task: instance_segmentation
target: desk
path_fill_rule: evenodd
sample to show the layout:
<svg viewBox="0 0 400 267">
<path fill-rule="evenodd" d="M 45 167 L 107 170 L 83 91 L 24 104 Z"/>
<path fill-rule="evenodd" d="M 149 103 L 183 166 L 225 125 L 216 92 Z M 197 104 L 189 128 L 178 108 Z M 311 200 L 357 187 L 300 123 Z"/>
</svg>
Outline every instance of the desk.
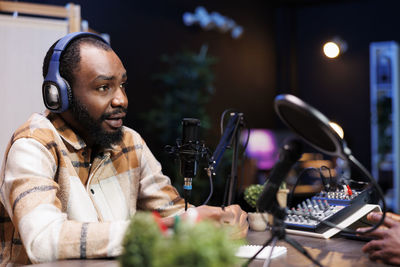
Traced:
<svg viewBox="0 0 400 267">
<path fill-rule="evenodd" d="M 381 264 L 370 261 L 367 255 L 362 252 L 361 249 L 365 242 L 336 237 L 327 240 L 301 236 L 291 235 L 287 235 L 297 241 L 306 248 L 308 252 L 324 266 L 331 266 L 350 267 L 355 266 L 359 267 L 366 266 L 388 266 L 390 265 Z M 271 260 L 271 267 L 289 266 L 304 267 L 312 266 L 311 262 L 303 255 L 293 248 L 280 240 L 277 245 L 279 245 L 287 247 L 287 254 Z M 104 259 L 102 260 L 74 260 L 53 262 L 35 265 L 35 267 L 119 267 L 118 261 Z M 249 231 L 247 238 L 250 244 L 261 245 L 269 238 L 270 232 L 257 232 Z M 249 267 L 259 267 L 263 266 L 264 260 L 254 260 Z"/>
<path fill-rule="evenodd" d="M 309 253 L 313 258 L 318 260 L 323 266 L 331 266 L 350 267 L 355 266 L 359 267 L 364 266 L 389 266 L 391 265 L 380 264 L 369 260 L 367 254 L 364 254 L 361 250 L 362 247 L 366 242 L 337 237 L 332 238 L 327 240 L 302 236 L 288 235 L 291 238 L 299 242 Z M 287 247 L 287 254 L 274 259 L 271 262 L 271 267 L 290 266 L 294 266 L 305 267 L 312 266 L 312 262 L 303 255 L 285 242 L 279 241 L 277 245 L 283 246 Z M 249 232 L 247 239 L 252 244 L 261 245 L 269 238 L 270 234 L 269 232 Z M 263 266 L 264 260 L 256 260 L 249 266 L 254 267 L 259 267 Z"/>
</svg>

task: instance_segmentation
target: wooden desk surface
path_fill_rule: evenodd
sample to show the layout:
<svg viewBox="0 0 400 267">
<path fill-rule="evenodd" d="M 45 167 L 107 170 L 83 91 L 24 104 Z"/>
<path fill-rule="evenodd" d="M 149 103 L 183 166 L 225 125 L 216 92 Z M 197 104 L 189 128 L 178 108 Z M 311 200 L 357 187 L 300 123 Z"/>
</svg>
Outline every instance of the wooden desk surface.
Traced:
<svg viewBox="0 0 400 267">
<path fill-rule="evenodd" d="M 378 263 L 369 260 L 368 256 L 361 251 L 362 246 L 367 242 L 348 239 L 340 237 L 334 237 L 328 240 L 295 235 L 289 235 L 287 236 L 295 240 L 303 246 L 313 258 L 318 260 L 323 266 L 333 266 L 348 267 L 355 266 L 359 267 L 364 266 L 391 266 Z M 312 266 L 310 260 L 285 242 L 279 241 L 277 245 L 284 246 L 287 248 L 287 254 L 274 259 L 271 262 L 271 267 L 286 266 Z M 251 244 L 262 245 L 270 236 L 270 232 L 249 232 L 247 239 Z M 263 266 L 264 260 L 258 260 L 253 262 L 250 266 L 255 267 Z"/>
<path fill-rule="evenodd" d="M 347 239 L 339 237 L 335 237 L 327 240 L 301 236 L 291 235 L 287 235 L 291 238 L 297 241 L 316 259 L 324 266 L 329 266 L 350 267 L 355 266 L 359 267 L 368 266 L 390 266 L 370 261 L 367 255 L 362 252 L 361 248 L 366 242 Z M 306 257 L 289 245 L 280 240 L 277 245 L 283 246 L 287 247 L 287 254 L 278 257 L 271 261 L 271 267 L 278 267 L 282 266 L 289 267 L 306 267 L 313 265 Z M 102 259 L 98 260 L 72 260 L 47 263 L 34 265 L 40 267 L 119 267 L 118 261 L 114 259 Z M 269 238 L 271 232 L 257 232 L 249 231 L 247 238 L 250 244 L 261 245 Z M 263 266 L 264 260 L 254 260 L 249 267 L 259 267 Z"/>
</svg>

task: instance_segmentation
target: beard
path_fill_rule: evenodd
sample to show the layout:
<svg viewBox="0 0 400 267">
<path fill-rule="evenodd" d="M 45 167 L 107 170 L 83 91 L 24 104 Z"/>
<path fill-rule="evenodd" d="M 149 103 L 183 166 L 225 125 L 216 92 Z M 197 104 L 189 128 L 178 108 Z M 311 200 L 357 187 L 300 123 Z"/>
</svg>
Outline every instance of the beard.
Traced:
<svg viewBox="0 0 400 267">
<path fill-rule="evenodd" d="M 122 127 L 112 132 L 108 132 L 102 128 L 101 123 L 105 120 L 111 115 L 120 113 L 125 112 L 126 114 L 127 109 L 122 107 L 112 112 L 108 113 L 103 113 L 101 117 L 97 120 L 92 117 L 89 113 L 86 107 L 81 103 L 74 97 L 72 97 L 71 106 L 71 110 L 74 117 L 82 126 L 89 134 L 92 139 L 94 144 L 103 148 L 110 148 L 114 144 L 119 143 L 122 139 L 123 136 Z"/>
</svg>

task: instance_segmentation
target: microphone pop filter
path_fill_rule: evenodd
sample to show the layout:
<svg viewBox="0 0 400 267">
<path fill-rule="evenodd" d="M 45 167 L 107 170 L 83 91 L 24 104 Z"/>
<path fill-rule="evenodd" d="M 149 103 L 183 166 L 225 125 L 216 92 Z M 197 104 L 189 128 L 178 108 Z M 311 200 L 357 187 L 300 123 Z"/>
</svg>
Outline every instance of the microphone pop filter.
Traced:
<svg viewBox="0 0 400 267">
<path fill-rule="evenodd" d="M 382 225 L 385 219 L 386 208 L 385 197 L 379 185 L 369 172 L 351 153 L 345 142 L 329 124 L 329 119 L 320 112 L 300 99 L 292 95 L 286 94 L 276 96 L 274 103 L 275 110 L 280 118 L 286 125 L 303 139 L 308 144 L 326 154 L 339 157 L 352 163 L 369 181 L 375 189 L 377 194 L 377 199 L 372 190 L 371 192 L 369 187 L 364 187 L 364 190 L 368 190 L 368 200 L 364 199 L 365 203 L 378 203 L 378 199 L 379 198 L 382 204 L 383 215 L 382 216 L 378 223 L 371 227 L 367 232 L 372 231 Z M 348 233 L 352 230 L 345 229 Z"/>
<path fill-rule="evenodd" d="M 274 103 L 274 107 L 276 112 L 280 118 L 287 126 L 301 137 L 307 143 L 318 150 L 329 155 L 334 156 L 344 157 L 344 152 L 345 146 L 344 142 L 336 132 L 329 124 L 329 119 L 319 111 L 295 96 L 288 94 L 283 94 L 276 97 Z"/>
</svg>

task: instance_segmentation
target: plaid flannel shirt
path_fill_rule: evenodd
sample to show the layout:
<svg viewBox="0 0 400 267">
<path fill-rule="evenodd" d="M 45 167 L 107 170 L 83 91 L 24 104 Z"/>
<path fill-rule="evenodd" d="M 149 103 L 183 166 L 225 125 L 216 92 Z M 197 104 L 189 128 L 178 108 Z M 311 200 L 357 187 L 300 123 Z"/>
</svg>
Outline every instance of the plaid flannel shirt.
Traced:
<svg viewBox="0 0 400 267">
<path fill-rule="evenodd" d="M 131 129 L 123 126 L 123 140 L 118 144 L 97 154 L 92 163 L 90 161 L 92 151 L 68 126 L 59 115 L 47 112 L 43 115 L 35 114 L 15 132 L 8 146 L 0 175 L 0 199 L 2 203 L 0 211 L 1 266 L 9 262 L 26 263 L 34 263 L 72 258 L 84 258 L 111 257 L 119 255 L 122 251 L 121 243 L 130 218 L 138 210 L 158 210 L 162 216 L 170 216 L 183 212 L 184 202 L 170 182 L 170 179 L 162 174 L 160 165 L 154 157 L 138 133 Z"/>
</svg>

